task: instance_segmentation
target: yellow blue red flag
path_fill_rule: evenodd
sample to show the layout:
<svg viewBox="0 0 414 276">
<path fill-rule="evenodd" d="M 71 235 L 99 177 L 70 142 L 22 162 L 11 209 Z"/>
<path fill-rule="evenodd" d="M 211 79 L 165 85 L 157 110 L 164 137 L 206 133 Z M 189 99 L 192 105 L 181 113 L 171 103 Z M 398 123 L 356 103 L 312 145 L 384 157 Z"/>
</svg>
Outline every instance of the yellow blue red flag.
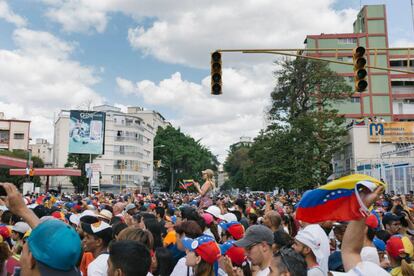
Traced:
<svg viewBox="0 0 414 276">
<path fill-rule="evenodd" d="M 364 187 L 372 191 L 376 189 L 379 185 L 385 185 L 384 183 L 370 176 L 361 174 L 355 174 L 340 178 L 320 187 L 316 189 L 305 192 L 301 200 L 298 204 L 296 212 L 296 219 L 310 223 L 315 223 L 328 220 L 337 221 L 343 221 L 356 220 L 361 218 L 366 214 L 368 210 L 362 201 L 359 192 L 363 186 Z"/>
</svg>

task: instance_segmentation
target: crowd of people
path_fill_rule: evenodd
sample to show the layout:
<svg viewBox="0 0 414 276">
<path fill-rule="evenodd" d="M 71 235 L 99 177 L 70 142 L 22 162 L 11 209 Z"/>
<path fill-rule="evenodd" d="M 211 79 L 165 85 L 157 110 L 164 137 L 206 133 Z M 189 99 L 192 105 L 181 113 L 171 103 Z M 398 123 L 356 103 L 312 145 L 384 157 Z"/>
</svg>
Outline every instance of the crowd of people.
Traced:
<svg viewBox="0 0 414 276">
<path fill-rule="evenodd" d="M 32 194 L 23 196 L 12 183 L 0 183 L 8 195 L 1 200 L 0 249 L 0 276 L 7 275 L 82 275 L 87 276 L 108 275 L 143 276 L 148 275 L 201 276 L 220 275 L 290 275 L 294 276 L 311 275 L 414 275 L 413 249 L 414 227 L 414 198 L 412 194 L 405 195 L 383 194 L 382 186 L 363 198 L 363 204 L 371 207 L 371 214 L 354 221 L 327 221 L 311 224 L 297 220 L 295 215 L 297 203 L 301 200 L 301 195 L 293 193 L 275 195 L 266 193 L 229 195 L 214 192 L 215 185 L 211 177 L 212 171 L 203 171 L 204 185 L 195 184 L 196 193 L 142 194 L 136 191 L 119 195 L 99 192 L 89 196 L 61 194 Z"/>
</svg>

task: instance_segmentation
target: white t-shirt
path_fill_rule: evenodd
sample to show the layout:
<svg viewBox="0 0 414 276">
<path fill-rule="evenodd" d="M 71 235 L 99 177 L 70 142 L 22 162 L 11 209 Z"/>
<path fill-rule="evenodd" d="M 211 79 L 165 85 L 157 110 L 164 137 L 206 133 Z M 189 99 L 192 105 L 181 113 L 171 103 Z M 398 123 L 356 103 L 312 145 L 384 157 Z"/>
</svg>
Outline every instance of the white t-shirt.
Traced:
<svg viewBox="0 0 414 276">
<path fill-rule="evenodd" d="M 323 271 L 320 266 L 316 266 L 309 269 L 308 268 L 307 275 L 308 276 L 324 276 L 326 275 Z"/>
<path fill-rule="evenodd" d="M 366 246 L 362 248 L 361 253 L 361 260 L 363 261 L 372 262 L 378 265 L 380 265 L 380 261 L 378 253 L 376 247 Z"/>
<path fill-rule="evenodd" d="M 259 271 L 254 275 L 258 276 L 266 276 L 270 273 L 270 269 L 268 267 L 264 269 Z"/>
<path fill-rule="evenodd" d="M 107 274 L 107 261 L 109 257 L 109 255 L 108 253 L 105 253 L 101 254 L 93 261 L 88 265 L 87 270 L 88 276 L 106 276 Z"/>
<path fill-rule="evenodd" d="M 187 270 L 188 268 L 185 263 L 186 261 L 186 257 L 182 257 L 177 263 L 172 272 L 170 276 L 186 276 L 187 274 Z M 191 268 L 189 268 L 189 276 L 192 276 L 193 274 L 193 269 Z"/>
<path fill-rule="evenodd" d="M 328 267 L 328 262 L 330 254 L 330 245 L 329 240 L 327 235 L 320 225 L 318 224 L 312 224 L 305 227 L 306 230 L 310 231 L 319 237 L 319 239 L 321 242 L 320 246 L 320 250 L 322 254 L 323 257 L 319 258 L 317 258 L 317 262 L 324 273 L 326 276 L 329 270 Z"/>
<path fill-rule="evenodd" d="M 359 262 L 358 265 L 349 271 L 345 273 L 337 272 L 331 272 L 332 274 L 336 276 L 336 275 L 361 276 L 388 276 L 390 275 L 387 271 L 383 269 L 378 265 L 375 264 L 371 262 Z"/>
</svg>

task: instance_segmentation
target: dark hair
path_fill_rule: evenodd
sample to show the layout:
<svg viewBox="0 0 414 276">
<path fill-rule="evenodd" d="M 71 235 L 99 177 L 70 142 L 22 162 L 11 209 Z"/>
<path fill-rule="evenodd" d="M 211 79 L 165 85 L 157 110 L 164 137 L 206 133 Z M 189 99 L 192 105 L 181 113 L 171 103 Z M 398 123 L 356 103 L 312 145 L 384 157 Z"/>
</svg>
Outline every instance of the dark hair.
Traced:
<svg viewBox="0 0 414 276">
<path fill-rule="evenodd" d="M 161 235 L 162 231 L 160 223 L 155 219 L 151 218 L 152 219 L 145 219 L 144 217 L 144 222 L 146 229 L 152 233 L 154 240 L 153 248 L 151 249 L 155 249 L 163 246 L 162 239 Z"/>
<path fill-rule="evenodd" d="M 128 227 L 128 225 L 122 222 L 121 223 L 117 223 L 112 225 L 113 239 L 115 239 L 118 234 L 124 229 Z"/>
<path fill-rule="evenodd" d="M 150 251 L 146 246 L 139 242 L 135 241 L 127 240 L 117 241 L 110 244 L 109 251 L 109 258 L 115 269 L 121 269 L 125 276 L 146 275 L 150 269 L 151 261 Z"/>
<path fill-rule="evenodd" d="M 292 275 L 299 276 L 306 276 L 307 274 L 307 267 L 306 263 L 304 259 L 300 254 L 295 252 L 292 248 L 288 247 L 284 247 L 280 249 L 278 253 L 274 255 L 274 258 L 276 262 L 276 265 L 280 273 L 284 272 L 288 272 Z"/>
<path fill-rule="evenodd" d="M 155 250 L 155 256 L 157 260 L 157 266 L 156 271 L 152 272 L 154 276 L 169 276 L 172 272 L 174 268 L 175 265 L 172 253 L 169 249 L 162 247 L 160 247 Z"/>
<path fill-rule="evenodd" d="M 391 236 L 387 231 L 383 230 L 379 230 L 378 232 L 377 230 L 376 236 L 380 239 L 386 243 Z"/>
<path fill-rule="evenodd" d="M 10 220 L 11 220 L 13 214 L 8 210 L 6 210 L 6 212 L 5 210 L 1 216 L 1 222 L 5 224 L 10 224 Z"/>
<path fill-rule="evenodd" d="M 292 246 L 292 245 L 294 242 L 293 238 L 287 233 L 284 231 L 278 231 L 274 232 L 274 244 L 280 248 L 287 246 L 288 247 Z"/>
<path fill-rule="evenodd" d="M 48 216 L 50 214 L 50 210 L 43 205 L 40 205 L 36 206 L 33 210 L 33 211 L 38 218 L 40 218 L 44 216 Z"/>
<path fill-rule="evenodd" d="M 231 211 L 231 213 L 233 213 L 236 217 L 238 222 L 239 221 L 240 221 L 242 217 L 242 215 L 240 211 L 236 210 L 235 211 Z"/>
<path fill-rule="evenodd" d="M 252 213 L 251 213 L 248 215 L 250 222 L 251 220 L 251 224 L 257 224 L 257 222 L 258 216 L 256 214 Z"/>
<path fill-rule="evenodd" d="M 0 245 L 0 273 L 2 274 L 4 273 L 3 269 L 7 268 L 4 265 L 7 260 L 11 255 L 10 248 L 9 250 L 9 245 L 5 242 L 1 242 Z"/>
<path fill-rule="evenodd" d="M 374 229 L 370 227 L 368 227 L 367 234 L 367 239 L 368 237 L 369 241 L 373 241 L 374 237 L 375 237 L 376 233 L 375 229 Z"/>
<path fill-rule="evenodd" d="M 82 223 L 91 224 L 98 222 L 99 222 L 99 219 L 97 217 L 86 215 L 88 216 L 84 216 L 80 218 L 80 222 Z"/>
<path fill-rule="evenodd" d="M 165 215 L 165 209 L 162 207 L 156 207 L 155 209 L 155 213 L 158 214 L 162 219 Z"/>
<path fill-rule="evenodd" d="M 194 239 L 202 235 L 203 232 L 199 225 L 194 221 L 184 221 L 174 226 L 175 231 L 180 235 L 182 235 L 184 232 L 186 236 L 187 237 Z"/>
<path fill-rule="evenodd" d="M 115 216 L 114 215 L 110 221 L 110 225 L 113 225 L 118 224 L 123 222 L 121 217 Z"/>
<path fill-rule="evenodd" d="M 156 219 L 156 216 L 154 214 L 146 212 L 141 212 L 141 214 L 144 220 L 149 219 Z"/>
</svg>

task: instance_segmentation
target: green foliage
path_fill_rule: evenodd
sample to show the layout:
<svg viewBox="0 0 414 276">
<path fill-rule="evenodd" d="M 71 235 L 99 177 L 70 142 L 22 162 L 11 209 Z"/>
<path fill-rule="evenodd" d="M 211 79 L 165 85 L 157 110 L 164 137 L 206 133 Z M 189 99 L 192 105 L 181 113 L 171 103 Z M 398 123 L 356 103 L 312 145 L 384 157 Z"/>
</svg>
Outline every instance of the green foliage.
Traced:
<svg viewBox="0 0 414 276">
<path fill-rule="evenodd" d="M 229 171 L 230 181 L 234 186 L 247 185 L 253 190 L 272 190 L 276 187 L 288 189 L 297 188 L 301 189 L 312 187 L 318 184 L 324 184 L 332 172 L 331 163 L 332 155 L 343 147 L 343 136 L 346 135 L 345 120 L 334 107 L 335 104 L 349 97 L 352 90 L 346 83 L 344 78 L 331 71 L 326 63 L 299 58 L 294 60 L 286 60 L 279 63 L 281 69 L 276 72 L 277 84 L 271 95 L 272 102 L 268 114 L 271 124 L 256 138 L 248 153 L 248 160 L 243 161 L 249 165 L 236 172 Z M 237 179 L 242 172 L 243 179 Z"/>
<path fill-rule="evenodd" d="M 89 154 L 80 154 L 70 153 L 68 156 L 67 164 L 66 162 L 65 167 L 80 169 L 81 171 L 81 176 L 70 176 L 70 180 L 74 187 L 75 187 L 75 191 L 79 193 L 83 192 L 87 192 L 88 184 L 88 180 L 85 168 L 85 164 L 90 162 L 90 158 Z M 93 161 L 98 155 L 91 155 Z"/>
<path fill-rule="evenodd" d="M 232 147 L 226 160 L 224 164 L 224 169 L 227 173 L 230 178 L 226 181 L 224 189 L 227 187 L 231 187 L 236 188 L 243 189 L 248 186 L 247 177 L 246 173 L 248 168 L 251 166 L 251 162 L 249 158 L 249 147 L 245 146 L 241 146 L 236 148 Z"/>
<path fill-rule="evenodd" d="M 7 182 L 14 183 L 17 187 L 21 187 L 22 183 L 27 181 L 27 177 L 25 176 L 10 176 L 9 172 L 9 168 L 0 168 L 0 182 Z M 0 155 L 5 156 L 27 160 L 28 158 L 28 151 L 22 150 L 15 150 L 11 151 L 5 150 L 1 150 Z M 33 168 L 42 168 L 44 167 L 44 163 L 42 159 L 38 157 L 32 156 Z M 36 187 L 38 187 L 42 184 L 39 176 L 34 176 L 29 179 L 34 183 Z"/>
<path fill-rule="evenodd" d="M 218 163 L 217 158 L 205 147 L 198 141 L 176 129 L 173 127 L 169 126 L 164 129 L 159 127 L 154 142 L 154 160 L 161 160 L 161 166 L 157 169 L 158 175 L 158 182 L 164 186 L 165 190 L 169 189 L 171 181 L 171 173 L 173 170 L 173 180 L 175 187 L 173 188 L 178 189 L 177 180 L 188 179 L 194 179 L 201 182 L 201 171 L 205 169 L 211 169 L 216 170 Z"/>
</svg>

